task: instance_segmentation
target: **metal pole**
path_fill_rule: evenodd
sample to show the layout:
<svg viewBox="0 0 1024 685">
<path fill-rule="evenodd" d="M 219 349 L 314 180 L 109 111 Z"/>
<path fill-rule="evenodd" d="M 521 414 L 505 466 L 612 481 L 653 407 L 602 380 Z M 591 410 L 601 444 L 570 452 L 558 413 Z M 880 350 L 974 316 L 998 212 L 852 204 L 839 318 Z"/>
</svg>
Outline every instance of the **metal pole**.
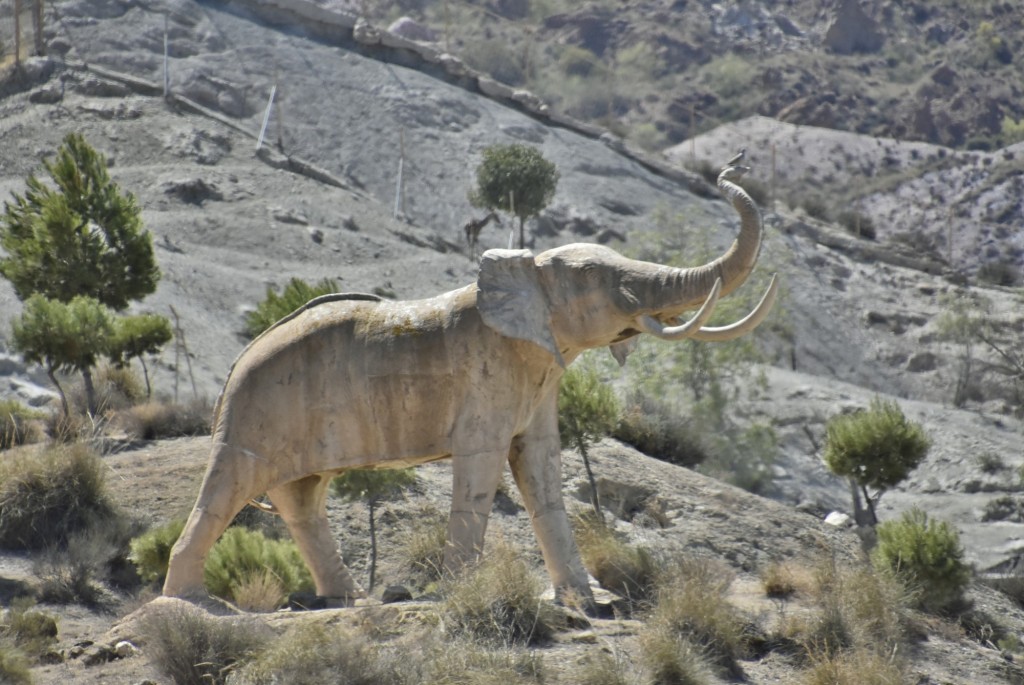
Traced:
<svg viewBox="0 0 1024 685">
<path fill-rule="evenodd" d="M 164 44 L 163 67 L 163 94 L 165 99 L 169 97 L 170 92 L 169 75 L 169 39 L 168 16 L 166 12 L 164 15 Z"/>
<path fill-rule="evenodd" d="M 20 63 L 20 57 L 21 49 L 20 45 L 21 41 L 20 18 L 21 20 L 22 7 L 21 0 L 14 0 L 14 12 L 15 50 L 14 52 L 16 65 Z"/>
<path fill-rule="evenodd" d="M 404 164 L 404 126 L 400 131 L 400 155 L 396 185 L 396 190 L 393 215 L 396 220 L 401 216 L 404 216 L 403 186 Z"/>
<path fill-rule="evenodd" d="M 276 84 L 272 87 L 271 91 L 263 119 L 255 150 L 258 152 L 262 146 L 272 107 L 277 88 Z"/>
</svg>

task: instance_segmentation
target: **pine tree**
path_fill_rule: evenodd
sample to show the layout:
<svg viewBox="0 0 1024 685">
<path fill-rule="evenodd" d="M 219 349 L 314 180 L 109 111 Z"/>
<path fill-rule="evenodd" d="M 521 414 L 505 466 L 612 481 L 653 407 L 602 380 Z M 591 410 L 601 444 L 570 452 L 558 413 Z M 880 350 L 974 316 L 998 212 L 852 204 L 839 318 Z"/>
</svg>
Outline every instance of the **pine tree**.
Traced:
<svg viewBox="0 0 1024 685">
<path fill-rule="evenodd" d="M 110 180 L 104 160 L 78 133 L 66 135 L 55 160 L 43 162 L 55 188 L 50 187 L 32 174 L 27 180 L 28 189 L 24 195 L 13 194 L 13 202 L 4 202 L 4 214 L 0 219 L 0 243 L 6 254 L 0 261 L 0 274 L 10 280 L 19 298 L 25 300 L 37 293 L 66 304 L 79 295 L 91 297 L 117 312 L 125 309 L 131 301 L 141 299 L 155 290 L 160 274 L 153 252 L 151 235 L 142 228 L 141 211 L 131 193 L 124 193 Z"/>
</svg>

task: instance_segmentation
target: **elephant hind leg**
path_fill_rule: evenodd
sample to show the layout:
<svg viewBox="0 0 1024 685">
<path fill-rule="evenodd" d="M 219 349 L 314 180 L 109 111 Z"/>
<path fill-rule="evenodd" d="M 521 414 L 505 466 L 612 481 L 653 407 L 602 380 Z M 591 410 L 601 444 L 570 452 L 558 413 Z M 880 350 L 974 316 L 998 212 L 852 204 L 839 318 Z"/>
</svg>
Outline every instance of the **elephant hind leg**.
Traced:
<svg viewBox="0 0 1024 685">
<path fill-rule="evenodd" d="M 323 597 L 337 598 L 346 602 L 367 596 L 342 560 L 336 541 L 330 529 L 326 513 L 326 500 L 330 477 L 314 475 L 284 484 L 268 491 L 267 495 L 286 524 L 310 570 L 315 582 L 317 594 Z"/>
</svg>

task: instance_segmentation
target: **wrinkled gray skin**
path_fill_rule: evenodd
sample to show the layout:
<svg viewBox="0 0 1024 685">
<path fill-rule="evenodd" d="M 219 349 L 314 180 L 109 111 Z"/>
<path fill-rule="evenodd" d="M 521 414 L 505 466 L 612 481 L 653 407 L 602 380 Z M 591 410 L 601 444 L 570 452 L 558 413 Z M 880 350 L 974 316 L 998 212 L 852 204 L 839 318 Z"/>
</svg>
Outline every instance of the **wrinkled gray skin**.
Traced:
<svg viewBox="0 0 1024 685">
<path fill-rule="evenodd" d="M 506 461 L 520 490 L 558 597 L 572 591 L 592 609 L 592 596 L 563 504 L 556 392 L 565 367 L 586 349 L 609 345 L 621 360 L 628 341 L 643 332 L 667 339 L 726 340 L 746 333 L 765 317 L 775 297 L 775 280 L 756 311 L 735 326 L 712 329 L 702 326 L 718 297 L 736 289 L 751 272 L 760 250 L 762 227 L 757 207 L 733 181 L 746 170 L 734 163 L 721 172 L 719 186 L 741 216 L 741 234 L 724 256 L 699 268 L 681 269 L 628 259 L 606 247 L 589 244 L 566 245 L 535 256 L 526 250 L 490 250 L 482 256 L 478 282 L 424 301 L 390 302 L 367 296 L 320 297 L 266 331 L 243 351 L 231 371 L 216 407 L 209 467 L 191 515 L 173 550 L 163 591 L 166 596 L 203 597 L 203 566 L 208 552 L 241 507 L 264 492 L 285 521 L 311 571 L 319 595 L 346 601 L 365 595 L 344 564 L 327 522 L 325 505 L 330 479 L 349 468 L 400 468 L 451 457 L 453 461 L 453 496 L 444 565 L 452 573 L 479 555 L 492 502 Z M 680 324 L 676 316 L 700 308 L 689 322 Z"/>
</svg>

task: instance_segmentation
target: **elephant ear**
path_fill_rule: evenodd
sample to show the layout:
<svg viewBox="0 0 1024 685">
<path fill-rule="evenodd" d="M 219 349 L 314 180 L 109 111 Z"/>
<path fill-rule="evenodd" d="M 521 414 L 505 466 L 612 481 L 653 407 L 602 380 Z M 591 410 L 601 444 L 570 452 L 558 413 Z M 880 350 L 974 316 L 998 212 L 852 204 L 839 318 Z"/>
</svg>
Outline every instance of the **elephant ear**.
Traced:
<svg viewBox="0 0 1024 685">
<path fill-rule="evenodd" d="M 549 301 L 541 285 L 533 254 L 527 250 L 492 249 L 485 252 L 480 260 L 477 306 L 483 320 L 486 325 L 504 335 L 514 338 L 533 342 L 553 355 L 560 367 L 565 365 L 551 329 Z"/>
</svg>

